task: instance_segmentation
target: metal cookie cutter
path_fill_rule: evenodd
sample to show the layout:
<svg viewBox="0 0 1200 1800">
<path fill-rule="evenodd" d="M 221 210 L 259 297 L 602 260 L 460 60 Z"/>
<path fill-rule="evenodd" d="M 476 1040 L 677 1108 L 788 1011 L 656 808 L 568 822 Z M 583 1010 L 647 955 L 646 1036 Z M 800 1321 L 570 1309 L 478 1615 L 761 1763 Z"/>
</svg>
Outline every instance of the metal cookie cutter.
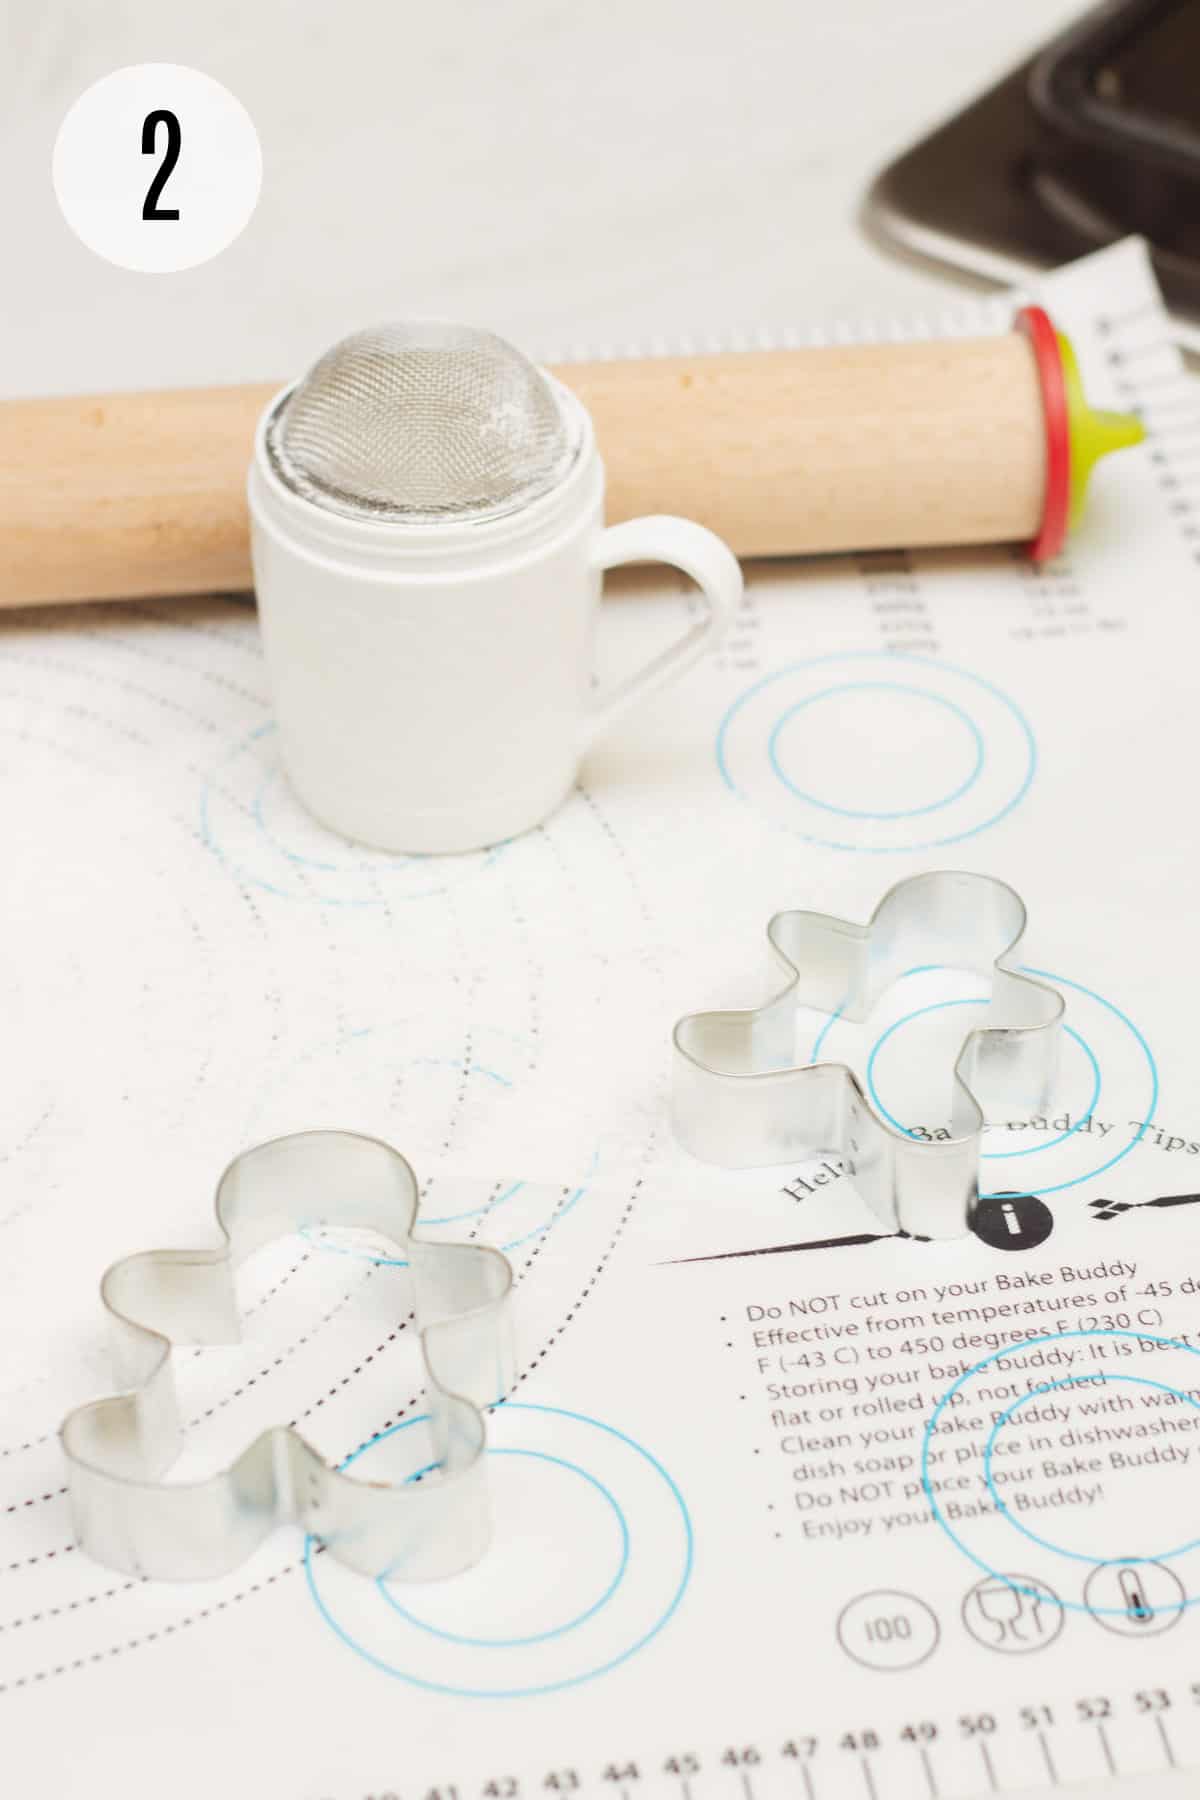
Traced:
<svg viewBox="0 0 1200 1800">
<path fill-rule="evenodd" d="M 886 893 L 866 926 L 812 912 L 781 912 L 767 926 L 773 973 L 784 970 L 785 986 L 757 1010 L 693 1014 L 680 1020 L 674 1030 L 673 1123 L 678 1141 L 697 1158 L 735 1168 L 790 1162 L 815 1150 L 840 1153 L 859 1193 L 888 1228 L 927 1238 L 953 1237 L 966 1231 L 978 1196 L 978 1163 L 984 1119 L 974 1088 L 1000 1102 L 1041 1105 L 1054 1079 L 1064 1002 L 1057 992 L 1011 968 L 1027 922 L 1025 906 L 1012 888 L 995 878 L 970 873 L 935 872 L 903 880 Z M 796 1013 L 802 1005 L 861 1022 L 887 985 L 914 969 L 933 965 L 971 970 L 992 980 L 987 1024 L 968 1033 L 953 1069 L 950 1140 L 920 1141 L 878 1116 L 851 1069 L 841 1063 L 796 1064 Z"/>
<path fill-rule="evenodd" d="M 216 1214 L 225 1242 L 217 1249 L 148 1251 L 117 1262 L 105 1273 L 100 1292 L 113 1329 L 118 1384 L 130 1391 L 83 1405 L 69 1414 L 60 1428 L 79 1547 L 99 1562 L 133 1575 L 176 1581 L 220 1576 L 241 1563 L 280 1522 L 293 1521 L 320 1540 L 331 1556 L 368 1576 L 425 1581 L 455 1574 L 479 1560 L 490 1538 L 483 1408 L 504 1396 L 514 1376 L 509 1314 L 512 1268 L 500 1251 L 476 1244 L 432 1243 L 416 1238 L 419 1187 L 407 1161 L 385 1143 L 357 1134 L 323 1130 L 284 1137 L 248 1150 L 233 1161 L 217 1185 Z M 235 1342 L 240 1337 L 233 1276 L 237 1264 L 269 1240 L 313 1223 L 372 1228 L 398 1246 L 410 1265 L 438 1477 L 397 1486 L 353 1478 L 328 1464 L 293 1428 L 275 1425 L 256 1438 L 229 1468 L 200 1481 L 169 1484 L 161 1479 L 181 1449 L 183 1433 L 170 1358 L 173 1346 Z"/>
</svg>

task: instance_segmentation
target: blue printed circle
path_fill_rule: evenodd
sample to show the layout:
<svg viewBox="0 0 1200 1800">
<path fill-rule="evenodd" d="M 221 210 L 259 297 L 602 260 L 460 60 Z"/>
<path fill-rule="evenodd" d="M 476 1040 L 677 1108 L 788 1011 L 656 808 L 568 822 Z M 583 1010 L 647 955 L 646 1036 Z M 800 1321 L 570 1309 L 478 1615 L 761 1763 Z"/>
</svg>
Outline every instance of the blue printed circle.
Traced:
<svg viewBox="0 0 1200 1800">
<path fill-rule="evenodd" d="M 1015 1151 L 981 1152 L 982 1159 L 989 1160 L 1038 1153 L 1065 1141 L 1080 1129 L 1083 1119 L 1093 1114 L 1101 1092 L 1100 1068 L 1095 1054 L 1081 1033 L 1064 1023 L 1063 1030 L 1082 1050 L 1090 1065 L 1092 1073 L 1091 1092 L 1080 1120 L 1067 1130 L 1035 1146 L 1023 1147 Z M 877 1056 L 889 1039 L 903 1026 L 925 1014 L 962 1005 L 976 1005 L 988 998 L 981 996 L 975 998 L 945 1001 L 917 1009 L 895 1022 L 875 1041 L 868 1059 L 866 1076 L 869 1093 L 878 1111 L 897 1129 L 913 1136 L 880 1101 L 875 1081 L 875 1067 Z M 982 1193 L 981 1198 L 996 1197 Z"/>
<path fill-rule="evenodd" d="M 600 1596 L 558 1626 L 499 1638 L 461 1629 L 430 1625 L 405 1603 L 327 1557 L 316 1557 L 314 1539 L 306 1540 L 304 1562 L 308 1589 L 321 1618 L 344 1644 L 377 1670 L 420 1690 L 478 1699 L 513 1699 L 563 1691 L 621 1667 L 663 1631 L 678 1610 L 691 1577 L 694 1549 L 691 1519 L 679 1487 L 656 1457 L 627 1433 L 588 1415 L 556 1407 L 506 1401 L 490 1412 L 488 1456 L 516 1454 L 531 1468 L 554 1465 L 579 1475 L 611 1508 L 618 1522 L 620 1548 L 616 1572 L 599 1573 Z M 361 1460 L 397 1434 L 394 1427 L 353 1454 L 342 1467 Z M 502 1545 L 480 1567 L 503 1577 Z M 495 1683 L 495 1650 L 504 1649 L 505 1685 Z M 595 1546 L 589 1532 L 578 1543 L 577 1556 L 590 1556 Z M 440 1598 L 449 1605 L 455 1583 L 440 1585 Z M 537 1491 L 521 1499 L 526 1510 L 537 1505 Z M 503 1436 L 528 1440 L 520 1444 L 495 1442 Z"/>
<path fill-rule="evenodd" d="M 996 1417 L 986 1443 L 984 1457 L 984 1476 L 989 1492 L 998 1508 L 1010 1524 L 1033 1542 L 1057 1555 L 1096 1566 L 1097 1558 L 1063 1546 L 1034 1532 L 1012 1513 L 994 1481 L 993 1462 L 996 1440 L 1004 1425 L 1023 1407 L 1040 1396 L 1098 1379 L 1104 1384 L 1115 1382 L 1151 1389 L 1168 1394 L 1200 1412 L 1200 1400 L 1184 1390 L 1168 1384 L 1129 1374 L 1097 1370 L 1090 1376 L 1068 1376 L 1039 1386 L 1020 1396 Z M 1101 1561 L 1125 1563 L 1163 1562 L 1182 1555 L 1200 1546 L 1200 1537 L 1194 1537 L 1170 1549 L 1114 1557 L 1107 1554 Z"/>
<path fill-rule="evenodd" d="M 794 663 L 759 680 L 732 703 L 719 724 L 716 743 L 717 766 L 727 789 L 782 830 L 827 849 L 882 854 L 929 850 L 964 841 L 1001 821 L 1024 799 L 1036 772 L 1037 752 L 1033 731 L 1016 703 L 997 686 L 968 670 L 932 658 L 900 653 L 849 650 Z M 903 697 L 909 704 L 888 726 L 884 756 L 876 764 L 890 776 L 900 760 L 924 786 L 905 807 L 851 805 L 830 798 L 789 766 L 782 739 L 797 718 L 819 703 L 826 714 L 852 698 Z M 929 782 L 948 781 L 944 771 L 949 747 L 943 731 L 929 729 L 937 714 L 965 730 L 972 752 L 965 770 L 958 768 L 938 798 L 928 799 Z M 857 764 L 865 734 L 859 728 L 841 753 L 842 765 Z M 843 822 L 838 835 L 830 835 L 830 815 Z M 836 711 L 829 713 L 828 731 L 839 724 Z"/>
<path fill-rule="evenodd" d="M 892 1037 L 905 1026 L 922 1016 L 955 1007 L 985 1005 L 989 996 L 982 995 L 938 1002 L 916 1009 L 893 1022 L 874 1042 L 866 1065 L 866 1080 L 869 1094 L 877 1110 L 892 1125 L 907 1136 L 916 1135 L 903 1125 L 883 1103 L 878 1092 L 875 1073 L 878 1056 Z M 1064 1142 L 1080 1130 L 1083 1119 L 1093 1115 L 1101 1094 L 1101 1075 L 1098 1061 L 1090 1045 L 1080 1032 L 1064 1022 L 1062 1029 L 1081 1049 L 1090 1066 L 1092 1079 L 1090 1094 L 1079 1120 L 1067 1130 L 1036 1145 L 1022 1147 L 1014 1151 L 980 1152 L 983 1160 L 1005 1159 L 1009 1157 L 1036 1154 Z M 992 1198 L 997 1196 L 981 1193 L 980 1198 Z"/>
<path fill-rule="evenodd" d="M 926 1425 L 922 1439 L 920 1479 L 934 1519 L 955 1547 L 989 1578 L 1021 1591 L 1034 1594 L 972 1547 L 946 1515 L 930 1472 L 931 1452 L 939 1422 L 955 1405 L 955 1395 L 962 1395 L 962 1404 L 969 1404 L 972 1397 L 963 1390 L 984 1372 L 1000 1362 L 1013 1363 L 1033 1351 L 1079 1342 L 1123 1340 L 1144 1350 L 1148 1345 L 1200 1359 L 1200 1350 L 1183 1341 L 1144 1331 L 1093 1329 L 1050 1333 L 1006 1345 L 969 1366 L 940 1397 Z M 1091 1555 L 1054 1543 L 1020 1526 L 1009 1507 L 1000 1503 L 997 1516 L 1048 1553 L 1087 1564 L 1090 1570 L 1114 1564 L 1160 1563 L 1200 1546 L 1200 1539 L 1190 1539 L 1169 1552 Z M 1017 1406 L 1026 1404 L 1038 1394 L 1069 1385 L 1082 1385 L 1085 1379 L 1106 1381 L 1118 1379 L 1170 1393 L 1196 1407 L 1197 1401 L 1183 1387 L 1104 1370 L 1088 1364 L 1088 1375 L 1046 1384 L 1019 1397 Z M 994 1502 L 1000 1498 L 991 1468 L 997 1434 L 1016 1407 L 1011 1405 L 994 1423 L 984 1450 L 985 1483 Z M 1062 1607 L 1099 1616 L 1124 1616 L 1126 1608 L 1101 1606 L 1090 1602 L 1059 1599 Z M 1169 1603 L 1164 1610 L 1181 1611 L 1200 1602 L 1200 1594 Z"/>
<path fill-rule="evenodd" d="M 485 1648 L 514 1648 L 547 1641 L 580 1627 L 606 1604 L 622 1581 L 628 1566 L 630 1542 L 627 1522 L 618 1502 L 607 1487 L 579 1464 L 538 1451 L 515 1448 L 489 1448 L 489 1455 L 527 1457 L 570 1471 L 590 1485 L 604 1500 L 612 1511 L 617 1525 L 619 1546 L 617 1566 L 598 1598 L 566 1621 L 546 1630 L 517 1637 L 482 1637 L 450 1632 L 421 1618 L 410 1608 L 402 1606 L 384 1580 L 377 1583 L 386 1602 L 412 1624 L 449 1642 Z M 426 1419 L 429 1415 L 420 1415 L 412 1420 L 403 1422 L 382 1435 L 379 1441 Z M 427 1464 L 406 1479 L 412 1483 L 437 1468 L 438 1464 Z M 342 1466 L 347 1467 L 356 1459 L 353 1455 Z"/>
<path fill-rule="evenodd" d="M 973 719 L 956 703 L 926 688 L 894 682 L 856 682 L 836 684 L 797 702 L 783 714 L 773 729 L 768 744 L 768 754 L 772 767 L 779 778 L 798 798 L 824 810 L 846 818 L 869 819 L 912 818 L 947 807 L 968 791 L 978 779 L 983 767 L 985 754 L 983 738 Z M 780 738 L 797 717 L 814 705 L 846 694 L 881 691 L 916 696 L 947 711 L 965 727 L 974 753 L 967 774 L 947 793 L 927 803 L 897 810 L 878 810 L 850 808 L 822 799 L 795 783 L 787 771 L 780 750 Z"/>
<path fill-rule="evenodd" d="M 206 778 L 200 800 L 200 839 L 240 883 L 284 899 L 328 906 L 379 907 L 436 897 L 489 868 L 504 848 L 502 844 L 481 852 L 450 856 L 412 855 L 374 851 L 352 843 L 316 822 L 293 794 L 279 763 L 276 726 L 266 723 L 236 742 Z"/>
<path fill-rule="evenodd" d="M 1101 1095 L 1102 1065 L 1127 1054 L 1143 1073 L 1148 1085 L 1142 1120 L 1115 1153 L 1075 1174 L 1053 1182 L 1025 1182 L 1024 1191 L 1043 1197 L 1078 1186 L 1110 1171 L 1130 1155 L 1150 1127 L 1158 1103 L 1159 1079 L 1156 1060 L 1142 1032 L 1124 1011 L 1094 989 L 1055 972 L 1023 965 L 1019 972 L 1080 997 L 1100 1009 L 1086 1034 L 1077 1024 L 1064 1023 L 1064 1031 L 1082 1053 L 1091 1071 L 1090 1093 L 1084 1111 L 1068 1129 L 1044 1140 L 1010 1150 L 981 1152 L 982 1160 L 1003 1160 L 1038 1155 L 1076 1140 L 1076 1146 L 1084 1141 L 1084 1121 L 1093 1117 Z M 877 1060 L 888 1043 L 904 1028 L 925 1015 L 958 1007 L 986 1004 L 987 994 L 938 1001 L 912 1010 L 888 1025 L 874 1040 L 867 1055 L 864 1078 L 873 1106 L 893 1127 L 915 1137 L 920 1135 L 906 1127 L 884 1103 L 877 1082 Z M 815 1037 L 810 1060 L 820 1060 L 831 1032 L 843 1015 L 840 1010 L 828 1017 Z M 935 966 L 922 966 L 905 971 L 900 980 L 940 972 Z M 998 1198 L 1010 1190 L 981 1191 L 980 1199 Z M 1110 1069 L 1108 1085 L 1126 1088 L 1129 1074 L 1114 1082 Z M 1105 1047 L 1098 1052 L 1092 1041 L 1105 1032 Z M 1056 1098 L 1045 1110 L 1055 1112 L 1067 1104 Z M 1120 1029 L 1120 1038 L 1107 1037 L 1114 1022 Z"/>
</svg>

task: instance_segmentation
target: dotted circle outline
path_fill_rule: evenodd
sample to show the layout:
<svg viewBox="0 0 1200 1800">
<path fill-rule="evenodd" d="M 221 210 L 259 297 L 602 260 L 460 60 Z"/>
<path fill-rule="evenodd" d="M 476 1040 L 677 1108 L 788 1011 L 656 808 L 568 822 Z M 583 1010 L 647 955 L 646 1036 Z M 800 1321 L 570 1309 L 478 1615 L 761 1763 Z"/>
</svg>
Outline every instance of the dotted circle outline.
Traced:
<svg viewBox="0 0 1200 1800">
<path fill-rule="evenodd" d="M 548 1218 L 519 1236 L 497 1245 L 507 1255 L 545 1235 L 575 1208 L 590 1191 L 600 1163 L 601 1151 L 597 1145 L 583 1181 L 570 1192 L 565 1203 L 555 1203 Z M 321 1222 L 315 1220 L 301 1225 L 298 1234 L 324 1255 L 339 1255 L 381 1267 L 408 1267 L 408 1259 L 379 1254 L 359 1247 L 326 1243 L 313 1235 Z M 468 1078 L 480 1076 L 504 1088 L 513 1088 L 512 1078 L 485 1064 L 475 1061 L 469 1065 L 457 1059 L 422 1056 L 404 1059 L 410 1068 L 449 1068 Z M 452 1215 L 418 1216 L 418 1227 L 440 1227 L 490 1215 L 530 1184 L 519 1179 L 495 1200 L 484 1201 L 481 1205 Z M 388 1023 L 356 1029 L 306 1051 L 287 1067 L 290 1071 L 307 1066 L 331 1048 L 388 1031 Z M 248 1128 L 252 1134 L 266 1101 L 260 1091 L 248 1118 Z M 281 1077 L 266 1090 L 271 1095 L 283 1082 Z"/>
<path fill-rule="evenodd" d="M 342 895 L 319 892 L 297 892 L 277 885 L 247 866 L 246 859 L 226 848 L 212 824 L 210 798 L 216 786 L 217 773 L 232 764 L 260 740 L 278 731 L 274 721 L 268 721 L 249 732 L 229 749 L 205 779 L 201 790 L 199 832 L 201 842 L 235 879 L 281 899 L 301 904 L 355 908 L 367 908 L 439 898 L 461 884 L 447 881 L 406 893 L 389 886 L 377 895 Z M 273 772 L 264 769 L 248 811 L 257 832 L 267 846 L 298 869 L 310 869 L 321 874 L 333 874 L 348 879 L 368 877 L 385 883 L 410 870 L 414 864 L 445 862 L 447 858 L 400 852 L 374 863 L 329 864 L 288 850 L 267 826 L 261 812 L 262 793 Z M 507 848 L 508 840 L 488 848 L 473 874 L 483 874 Z M 350 846 L 362 854 L 361 846 Z"/>
</svg>

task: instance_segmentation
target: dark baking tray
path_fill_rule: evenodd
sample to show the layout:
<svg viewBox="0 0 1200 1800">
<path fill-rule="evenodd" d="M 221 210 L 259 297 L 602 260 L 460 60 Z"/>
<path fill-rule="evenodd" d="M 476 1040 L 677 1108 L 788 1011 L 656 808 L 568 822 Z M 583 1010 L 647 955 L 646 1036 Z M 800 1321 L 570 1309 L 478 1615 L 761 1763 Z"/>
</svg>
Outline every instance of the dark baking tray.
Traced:
<svg viewBox="0 0 1200 1800">
<path fill-rule="evenodd" d="M 1171 10 L 1196 9 L 1186 28 L 1200 22 L 1200 0 L 1125 0 L 1092 13 L 899 158 L 875 181 L 866 204 L 867 223 L 890 243 L 992 279 L 1009 281 L 1030 270 L 1056 265 L 1134 232 L 1146 236 L 1162 291 L 1188 345 L 1200 350 L 1200 169 L 1188 120 L 1138 114 L 1136 107 L 1111 105 L 1097 86 L 1095 73 L 1122 43 L 1134 43 Z M 1200 110 L 1200 68 L 1195 69 L 1197 106 Z"/>
</svg>

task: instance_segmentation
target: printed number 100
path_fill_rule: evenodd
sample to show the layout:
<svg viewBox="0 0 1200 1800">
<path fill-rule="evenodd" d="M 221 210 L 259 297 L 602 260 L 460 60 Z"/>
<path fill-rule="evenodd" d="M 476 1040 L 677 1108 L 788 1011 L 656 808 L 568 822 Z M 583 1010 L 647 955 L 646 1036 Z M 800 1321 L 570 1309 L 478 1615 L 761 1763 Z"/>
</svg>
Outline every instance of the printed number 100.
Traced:
<svg viewBox="0 0 1200 1800">
<path fill-rule="evenodd" d="M 865 1626 L 865 1636 L 869 1642 L 884 1644 L 897 1640 L 906 1640 L 912 1637 L 912 1624 L 907 1616 L 901 1614 L 891 1617 L 878 1617 L 867 1622 Z"/>
</svg>

